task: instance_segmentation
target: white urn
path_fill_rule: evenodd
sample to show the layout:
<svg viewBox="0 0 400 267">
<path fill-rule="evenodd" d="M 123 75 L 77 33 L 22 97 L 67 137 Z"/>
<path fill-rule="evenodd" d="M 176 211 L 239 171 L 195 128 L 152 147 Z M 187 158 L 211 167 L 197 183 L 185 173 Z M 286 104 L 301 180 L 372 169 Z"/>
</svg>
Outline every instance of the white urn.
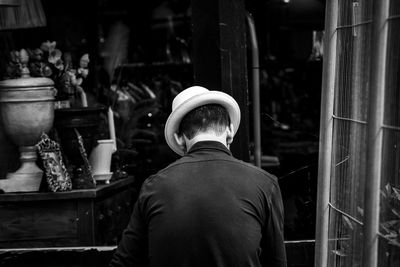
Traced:
<svg viewBox="0 0 400 267">
<path fill-rule="evenodd" d="M 8 173 L 6 179 L 0 179 L 0 188 L 6 192 L 19 192 L 38 191 L 39 189 L 43 172 L 36 164 L 37 154 L 35 144 L 39 142 L 42 133 L 46 133 L 52 128 L 54 117 L 54 103 L 55 91 L 53 81 L 47 78 L 36 78 L 28 77 L 26 78 L 12 79 L 0 81 L 0 113 L 6 133 L 9 137 L 19 148 L 21 166 L 16 172 Z"/>
</svg>

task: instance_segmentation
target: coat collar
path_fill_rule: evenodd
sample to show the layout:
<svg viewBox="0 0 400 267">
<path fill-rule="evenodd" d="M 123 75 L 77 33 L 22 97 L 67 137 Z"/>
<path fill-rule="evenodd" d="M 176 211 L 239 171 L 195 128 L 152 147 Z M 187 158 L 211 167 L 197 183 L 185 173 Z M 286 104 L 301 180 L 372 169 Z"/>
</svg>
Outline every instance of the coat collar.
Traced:
<svg viewBox="0 0 400 267">
<path fill-rule="evenodd" d="M 201 141 L 194 144 L 187 153 L 188 154 L 192 154 L 198 151 L 211 150 L 222 152 L 223 152 L 231 156 L 232 156 L 232 153 L 231 152 L 226 146 L 219 142 L 215 141 Z"/>
</svg>

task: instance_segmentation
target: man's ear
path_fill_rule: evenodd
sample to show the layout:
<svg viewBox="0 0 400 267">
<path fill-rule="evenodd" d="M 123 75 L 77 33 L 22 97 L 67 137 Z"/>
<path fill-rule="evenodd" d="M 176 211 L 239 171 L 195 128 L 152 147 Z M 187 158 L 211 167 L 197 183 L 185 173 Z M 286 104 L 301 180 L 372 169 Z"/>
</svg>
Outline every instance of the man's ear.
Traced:
<svg viewBox="0 0 400 267">
<path fill-rule="evenodd" d="M 234 132 L 234 128 L 232 123 L 227 127 L 226 131 L 227 135 L 226 136 L 226 141 L 228 146 L 233 142 Z"/>
<path fill-rule="evenodd" d="M 174 138 L 176 142 L 181 148 L 184 151 L 186 151 L 186 144 L 183 134 L 181 135 L 176 134 L 178 133 L 174 133 Z"/>
</svg>

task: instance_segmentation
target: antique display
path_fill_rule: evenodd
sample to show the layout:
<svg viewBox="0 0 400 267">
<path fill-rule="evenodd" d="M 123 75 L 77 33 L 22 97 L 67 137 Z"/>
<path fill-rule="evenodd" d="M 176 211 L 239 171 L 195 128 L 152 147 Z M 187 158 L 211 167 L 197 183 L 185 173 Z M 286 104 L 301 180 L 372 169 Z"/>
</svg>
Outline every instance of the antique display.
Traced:
<svg viewBox="0 0 400 267">
<path fill-rule="evenodd" d="M 45 170 L 46 179 L 48 187 L 52 192 L 60 191 L 64 191 L 71 190 L 72 186 L 71 179 L 67 171 L 63 161 L 61 151 L 58 143 L 52 140 L 45 134 L 43 134 L 42 139 L 36 146 L 42 159 Z"/>
<path fill-rule="evenodd" d="M 50 130 L 53 124 L 54 114 L 54 105 L 55 93 L 53 80 L 43 77 L 30 77 L 28 68 L 25 66 L 28 62 L 28 56 L 26 51 L 21 50 L 19 57 L 21 78 L 0 81 L 0 111 L 5 131 L 9 137 L 19 147 L 21 166 L 16 172 L 6 174 L 8 179 L 0 180 L 0 188 L 6 192 L 31 191 L 38 191 L 42 176 L 42 170 L 38 168 L 35 162 L 37 157 L 35 144 L 40 140 L 41 134 Z"/>
</svg>

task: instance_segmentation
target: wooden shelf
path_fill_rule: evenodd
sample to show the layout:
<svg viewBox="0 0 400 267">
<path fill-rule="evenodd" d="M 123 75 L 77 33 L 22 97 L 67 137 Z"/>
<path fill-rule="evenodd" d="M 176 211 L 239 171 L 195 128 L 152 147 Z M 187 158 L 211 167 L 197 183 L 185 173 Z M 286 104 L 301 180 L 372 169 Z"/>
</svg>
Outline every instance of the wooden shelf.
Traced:
<svg viewBox="0 0 400 267">
<path fill-rule="evenodd" d="M 120 68 L 145 68 L 164 67 L 187 67 L 192 65 L 192 63 L 188 63 L 177 61 L 172 61 L 170 62 L 157 62 L 147 63 L 143 62 L 127 63 L 121 64 L 117 67 Z"/>
<path fill-rule="evenodd" d="M 60 192 L 39 192 L 17 193 L 10 193 L 0 194 L 0 203 L 5 202 L 37 201 L 59 200 L 66 199 L 86 199 L 103 197 L 111 194 L 121 188 L 123 188 L 133 183 L 134 181 L 134 177 L 129 177 L 124 179 L 118 180 L 109 184 L 102 184 L 98 185 L 93 189 L 85 189 L 68 191 Z"/>
<path fill-rule="evenodd" d="M 29 193 L 8 193 L 0 195 L 0 248 L 53 247 L 88 246 L 116 245 L 129 220 L 136 199 L 137 191 L 133 186 L 134 178 L 130 177 L 113 182 L 112 184 L 99 185 L 95 189 L 76 190 L 65 192 L 46 193 L 41 192 Z"/>
</svg>

